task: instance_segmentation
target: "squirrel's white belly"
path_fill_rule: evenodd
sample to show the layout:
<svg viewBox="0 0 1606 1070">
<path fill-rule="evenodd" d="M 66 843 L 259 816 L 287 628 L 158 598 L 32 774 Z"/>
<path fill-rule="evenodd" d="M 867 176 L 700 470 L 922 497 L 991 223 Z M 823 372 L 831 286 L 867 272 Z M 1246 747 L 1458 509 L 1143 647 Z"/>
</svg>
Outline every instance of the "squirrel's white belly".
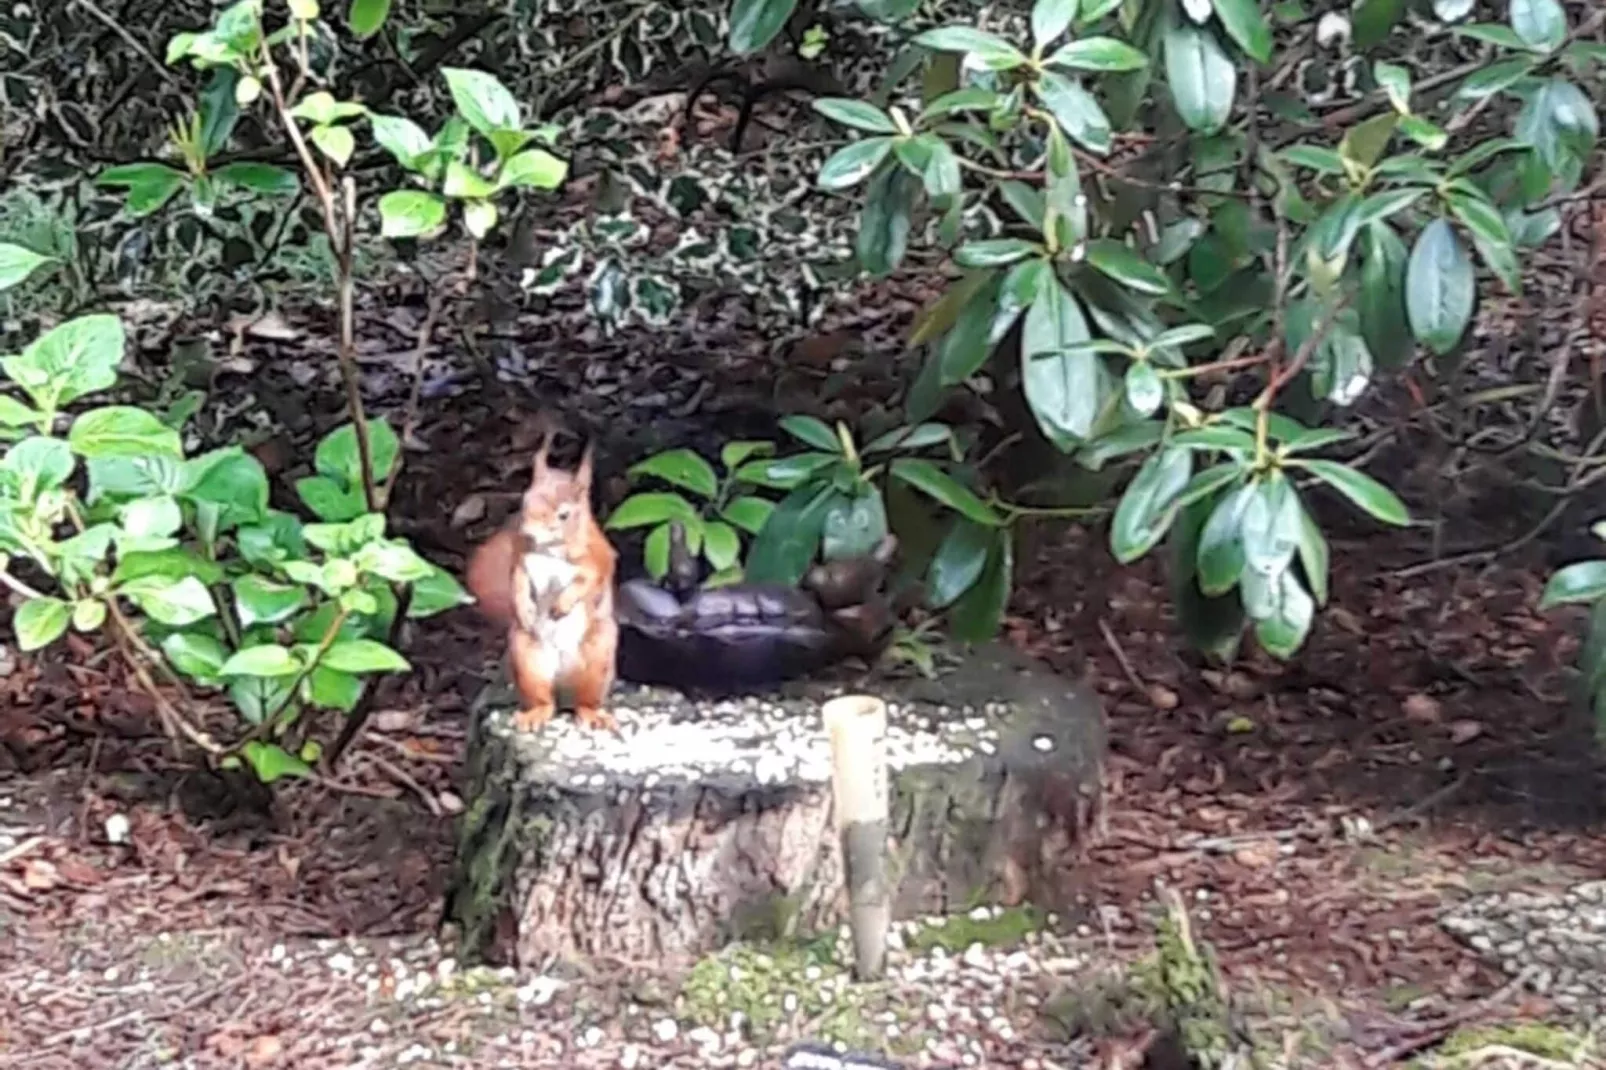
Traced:
<svg viewBox="0 0 1606 1070">
<path fill-rule="evenodd" d="M 537 609 L 534 633 L 538 643 L 539 672 L 546 678 L 560 681 L 581 664 L 581 646 L 587 630 L 587 605 L 579 605 L 562 617 L 548 616 L 548 609 L 554 600 L 576 580 L 579 570 L 566 559 L 542 554 L 526 554 L 523 558 L 523 570 L 530 588 L 531 599 Z"/>
</svg>

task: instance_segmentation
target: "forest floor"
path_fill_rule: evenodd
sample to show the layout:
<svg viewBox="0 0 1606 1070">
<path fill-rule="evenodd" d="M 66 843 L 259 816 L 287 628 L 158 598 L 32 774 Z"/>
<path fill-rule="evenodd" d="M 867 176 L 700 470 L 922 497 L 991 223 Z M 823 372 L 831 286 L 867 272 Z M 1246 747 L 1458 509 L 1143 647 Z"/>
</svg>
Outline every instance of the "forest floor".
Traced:
<svg viewBox="0 0 1606 1070">
<path fill-rule="evenodd" d="M 1009 945 L 899 955 L 893 998 L 906 1014 L 870 1018 L 891 1050 L 913 1039 L 928 1066 L 1116 1067 L 1143 1046 L 1142 1031 L 1056 1032 L 1055 1001 L 1152 948 L 1153 930 L 1137 915 L 1160 884 L 1181 892 L 1233 991 L 1290 1066 L 1383 1066 L 1409 1058 L 1469 1024 L 1564 1021 L 1557 1007 L 1518 988 L 1446 934 L 1436 920 L 1448 904 L 1490 888 L 1551 889 L 1606 875 L 1606 780 L 1568 690 L 1578 617 L 1535 610 L 1546 569 L 1535 560 L 1410 572 L 1426 543 L 1418 531 L 1335 539 L 1333 595 L 1303 653 L 1287 666 L 1251 653 L 1229 672 L 1204 669 L 1180 654 L 1158 563 L 1117 568 L 1099 528 L 1059 527 L 1034 533 L 1007 622 L 1008 639 L 1070 675 L 1091 677 L 1109 712 L 1108 830 L 1086 862 L 1083 909 Z M 475 1065 L 522 1067 L 775 1065 L 717 1028 L 697 1025 L 640 963 L 597 964 L 586 976 L 454 971 L 432 939 L 451 858 L 467 704 L 497 668 L 499 640 L 466 608 L 421 624 L 407 648 L 416 672 L 392 686 L 336 779 L 288 786 L 272 813 L 214 798 L 154 733 L 151 705 L 114 662 L 74 636 L 53 656 L 25 659 L 0 649 L 0 1067 Z M 511 391 L 493 402 L 427 398 L 396 509 L 418 546 L 449 568 L 523 484 L 531 408 Z M 550 333 L 525 348 L 554 378 L 531 386 L 535 394 L 609 397 L 626 409 L 653 391 L 664 406 L 763 377 L 760 355 L 703 367 L 672 338 L 643 353 L 619 338 L 578 357 Z M 236 335 L 235 369 L 274 413 L 320 378 L 319 323 L 299 331 Z M 407 394 L 407 339 L 422 315 L 415 306 L 368 325 L 368 369 L 377 396 Z M 806 1039 L 820 1018 L 798 1011 L 791 1036 Z"/>
</svg>

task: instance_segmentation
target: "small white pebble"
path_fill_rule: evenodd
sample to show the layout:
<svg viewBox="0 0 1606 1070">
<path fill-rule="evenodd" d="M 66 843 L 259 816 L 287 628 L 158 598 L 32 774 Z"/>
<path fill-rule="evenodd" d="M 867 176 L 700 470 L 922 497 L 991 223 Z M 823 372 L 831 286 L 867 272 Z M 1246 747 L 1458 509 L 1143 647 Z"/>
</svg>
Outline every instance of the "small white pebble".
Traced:
<svg viewBox="0 0 1606 1070">
<path fill-rule="evenodd" d="M 622 1070 L 633 1070 L 639 1064 L 641 1056 L 639 1048 L 634 1044 L 626 1044 L 620 1053 L 619 1064 Z"/>
<path fill-rule="evenodd" d="M 604 1039 L 604 1033 L 602 1029 L 596 1025 L 592 1025 L 586 1029 L 579 1039 L 580 1046 L 589 1048 L 597 1046 Z"/>
<path fill-rule="evenodd" d="M 678 1024 L 673 1018 L 660 1019 L 654 1024 L 653 1031 L 658 1040 L 666 1043 L 674 1039 L 678 1033 Z"/>
<path fill-rule="evenodd" d="M 107 817 L 105 824 L 105 833 L 108 841 L 113 844 L 121 844 L 129 842 L 130 824 L 128 817 L 120 813 L 115 813 Z"/>
<path fill-rule="evenodd" d="M 338 973 L 351 973 L 355 967 L 355 961 L 350 955 L 342 952 L 329 957 L 327 964 L 332 971 Z"/>
<path fill-rule="evenodd" d="M 1046 753 L 1054 750 L 1054 741 L 1051 736 L 1043 735 L 1038 735 L 1033 738 L 1032 743 L 1034 749 Z"/>
</svg>

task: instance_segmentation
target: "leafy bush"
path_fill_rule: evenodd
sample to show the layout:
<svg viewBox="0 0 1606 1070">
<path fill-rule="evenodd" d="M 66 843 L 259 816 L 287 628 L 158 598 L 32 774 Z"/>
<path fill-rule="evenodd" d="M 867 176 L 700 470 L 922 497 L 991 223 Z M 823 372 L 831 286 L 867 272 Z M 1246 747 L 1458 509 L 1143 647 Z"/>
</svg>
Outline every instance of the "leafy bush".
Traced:
<svg viewBox="0 0 1606 1070">
<path fill-rule="evenodd" d="M 817 184 L 831 193 L 864 189 L 856 254 L 865 274 L 886 277 L 904 263 L 925 219 L 962 274 L 917 320 L 912 341 L 927 348 L 926 365 L 905 403 L 912 424 L 930 418 L 947 392 L 986 372 L 995 382 L 1016 377 L 1040 435 L 1090 468 L 1113 457 L 1147 455 L 1122 493 L 1109 530 L 1111 549 L 1121 562 L 1136 561 L 1166 541 L 1182 626 L 1197 647 L 1228 656 L 1249 625 L 1266 650 L 1285 659 L 1302 647 L 1327 588 L 1328 545 L 1302 498 L 1304 486 L 1326 485 L 1383 523 L 1408 525 L 1407 509 L 1389 489 L 1345 462 L 1316 455 L 1350 437 L 1282 413 L 1297 382 L 1308 413 L 1354 405 L 1382 368 L 1399 368 L 1422 348 L 1442 359 L 1463 349 L 1477 302 L 1479 265 L 1513 293 L 1521 286 L 1519 254 L 1556 230 L 1555 202 L 1577 190 L 1599 131 L 1594 104 L 1574 80 L 1600 53 L 1580 37 L 1601 26 L 1571 27 L 1558 0 L 1512 0 L 1508 23 L 1455 26 L 1453 33 L 1499 46 L 1501 53 L 1452 85 L 1448 121 L 1429 120 L 1431 96 L 1402 63 L 1372 61 L 1374 92 L 1324 125 L 1301 102 L 1262 96 L 1258 72 L 1273 62 L 1279 25 L 1305 17 L 1299 4 L 1266 9 L 1255 0 L 1036 0 L 1024 22 L 995 11 L 999 29 L 950 23 L 907 36 L 918 61 L 903 62 L 890 81 L 919 76 L 918 96 L 884 106 L 843 96 L 816 100 L 817 112 L 858 135 L 823 164 Z M 766 47 L 796 9 L 795 0 L 735 0 L 730 45 L 741 53 Z M 1191 388 L 1206 373 L 1259 376 L 1251 405 L 1203 402 Z M 1405 4 L 1369 4 L 1353 14 L 1374 49 L 1403 18 Z M 1472 121 L 1500 98 L 1518 103 L 1508 137 L 1477 137 Z M 996 205 L 1008 220 L 996 234 L 973 235 L 964 224 L 968 204 Z M 919 5 L 899 2 L 861 6 L 899 32 Z M 977 572 L 979 533 L 950 534 L 970 547 L 957 578 Z M 1153 150 L 1118 153 L 1124 131 L 1140 132 Z M 1170 153 L 1157 180 L 1141 177 L 1149 155 Z M 1008 570 L 1002 541 L 983 568 Z M 1156 214 L 1145 235 L 1134 225 L 1146 210 Z M 989 523 L 977 509 L 959 509 L 969 521 Z"/>
<path fill-rule="evenodd" d="M 399 608 L 391 584 L 411 589 L 407 616 L 424 618 L 468 600 L 453 577 L 420 558 L 404 540 L 386 537 L 384 516 L 360 510 L 361 476 L 352 428 L 339 427 L 318 445 L 318 475 L 300 483 L 301 497 L 323 521 L 315 524 L 269 506 L 269 481 L 259 461 L 235 446 L 186 457 L 181 428 L 137 406 L 105 405 L 63 417 L 65 407 L 115 387 L 125 342 L 119 319 L 99 314 L 70 319 L 0 364 L 27 400 L 0 394 L 0 419 L 9 442 L 0 466 L 0 581 L 23 597 L 12 622 L 20 649 L 33 652 L 56 642 L 70 629 L 89 634 L 108 627 L 169 726 L 226 763 L 243 757 L 263 781 L 309 772 L 320 747 L 312 732 L 318 710 L 352 711 L 373 674 L 407 671 L 408 662 L 385 642 Z M 240 720 L 237 738 L 219 744 L 196 724 L 196 708 L 175 706 L 154 684 L 152 669 L 188 697 L 190 686 L 226 694 Z M 394 434 L 383 421 L 372 424 L 382 478 L 400 460 Z M 8 568 L 13 562 L 43 577 L 37 589 Z"/>
</svg>

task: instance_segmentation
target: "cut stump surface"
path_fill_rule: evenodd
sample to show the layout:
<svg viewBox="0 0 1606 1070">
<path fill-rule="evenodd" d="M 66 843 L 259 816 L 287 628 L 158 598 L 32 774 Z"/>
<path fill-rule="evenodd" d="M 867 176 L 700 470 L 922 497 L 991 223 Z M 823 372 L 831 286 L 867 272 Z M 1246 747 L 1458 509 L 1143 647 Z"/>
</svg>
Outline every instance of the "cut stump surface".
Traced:
<svg viewBox="0 0 1606 1070">
<path fill-rule="evenodd" d="M 1102 710 L 1092 690 L 1048 672 L 1000 645 L 981 649 L 933 680 L 861 674 L 804 682 L 761 696 L 699 702 L 677 692 L 620 684 L 610 702 L 623 738 L 579 728 L 567 713 L 536 734 L 514 733 L 505 685 L 489 689 L 474 713 L 468 756 L 469 796 L 447 910 L 466 955 L 525 965 L 560 959 L 688 960 L 735 941 L 817 931 L 846 919 L 841 850 L 832 822 L 829 743 L 820 718 L 822 701 L 846 693 L 874 693 L 889 703 L 890 856 L 894 919 L 950 913 L 985 903 L 1061 907 L 1072 894 L 1075 864 L 1098 827 L 1105 734 Z"/>
</svg>

